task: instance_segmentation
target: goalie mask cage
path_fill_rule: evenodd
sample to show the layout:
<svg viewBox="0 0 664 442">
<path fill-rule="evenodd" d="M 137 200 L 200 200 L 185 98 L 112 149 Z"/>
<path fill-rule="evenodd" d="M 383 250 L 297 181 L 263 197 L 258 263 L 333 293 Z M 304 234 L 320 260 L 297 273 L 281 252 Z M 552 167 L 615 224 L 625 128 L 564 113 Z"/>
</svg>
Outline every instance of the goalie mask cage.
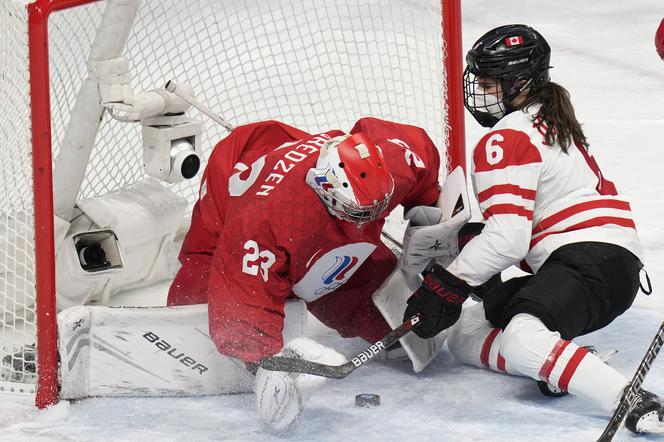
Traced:
<svg viewBox="0 0 664 442">
<path fill-rule="evenodd" d="M 60 181 L 57 163 L 77 156 L 78 132 L 90 122 L 75 116 L 84 83 L 91 81 L 87 62 L 108 52 L 128 59 L 133 93 L 159 88 L 172 78 L 190 85 L 198 99 L 235 125 L 273 118 L 313 133 L 334 128 L 348 130 L 359 117 L 372 116 L 423 127 L 448 159 L 448 166 L 465 165 L 461 72 L 460 0 L 142 0 L 36 0 L 1 0 L 0 5 L 0 55 L 0 269 L 0 357 L 3 373 L 0 391 L 34 394 L 37 406 L 43 407 L 58 401 L 58 376 L 54 218 L 68 198 L 82 199 L 120 189 L 144 179 L 140 124 L 115 121 L 97 102 L 91 108 L 99 110 L 90 157 L 85 157 L 81 183 L 73 191 Z M 202 141 L 204 161 L 215 144 L 227 134 L 222 128 L 193 109 L 187 113 L 205 123 Z M 194 205 L 200 181 L 200 176 L 169 187 Z M 136 8 L 130 20 L 120 15 L 106 21 L 107 8 Z"/>
</svg>

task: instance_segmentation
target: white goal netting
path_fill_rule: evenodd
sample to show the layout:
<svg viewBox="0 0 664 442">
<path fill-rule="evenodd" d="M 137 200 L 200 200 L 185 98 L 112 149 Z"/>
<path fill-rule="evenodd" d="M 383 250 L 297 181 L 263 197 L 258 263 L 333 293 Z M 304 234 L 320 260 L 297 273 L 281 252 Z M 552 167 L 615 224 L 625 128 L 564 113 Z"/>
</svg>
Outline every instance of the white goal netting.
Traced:
<svg viewBox="0 0 664 442">
<path fill-rule="evenodd" d="M 190 85 L 199 100 L 235 125 L 273 118 L 313 133 L 337 128 L 348 131 L 361 116 L 372 116 L 422 126 L 444 153 L 447 137 L 440 0 L 143 0 L 123 55 L 129 60 L 132 88 L 136 93 L 162 87 L 171 78 Z M 89 75 L 86 63 L 106 2 L 101 1 L 53 12 L 48 20 L 48 34 L 50 91 L 30 90 L 28 59 L 29 55 L 27 1 L 1 0 L 0 13 L 0 167 L 0 360 L 4 360 L 2 389 L 29 390 L 33 378 L 26 375 L 30 347 L 35 341 L 35 260 L 33 184 L 30 94 L 50 94 L 51 150 L 55 163 L 81 83 Z M 92 197 L 132 185 L 146 176 L 142 166 L 141 125 L 118 122 L 104 114 L 78 198 Z M 204 122 L 203 161 L 208 157 L 211 148 L 227 134 L 224 129 L 193 109 L 188 114 Z M 200 181 L 196 178 L 171 187 L 193 205 Z"/>
</svg>

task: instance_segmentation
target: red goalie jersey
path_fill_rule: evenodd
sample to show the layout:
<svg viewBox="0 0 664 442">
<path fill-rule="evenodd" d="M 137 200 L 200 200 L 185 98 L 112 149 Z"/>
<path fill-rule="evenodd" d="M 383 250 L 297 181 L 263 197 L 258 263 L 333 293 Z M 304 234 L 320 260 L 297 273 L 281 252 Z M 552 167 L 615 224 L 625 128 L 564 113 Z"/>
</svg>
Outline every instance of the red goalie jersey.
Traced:
<svg viewBox="0 0 664 442">
<path fill-rule="evenodd" d="M 394 180 L 394 191 L 388 208 L 378 220 L 359 226 L 333 217 L 305 181 L 308 170 L 315 166 L 319 149 L 326 141 L 344 133 L 336 130 L 312 135 L 275 121 L 262 122 L 237 128 L 216 146 L 211 156 L 202 181 L 199 200 L 194 209 L 191 228 L 182 247 L 180 259 L 183 265 L 171 287 L 169 305 L 209 302 L 210 333 L 221 353 L 252 363 L 281 350 L 285 299 L 295 296 L 307 301 L 309 310 L 324 323 L 346 336 L 359 336 L 370 341 L 378 340 L 390 329 L 371 301 L 371 296 L 396 265 L 396 258 L 379 240 L 384 219 L 396 205 L 412 206 L 433 204 L 438 198 L 439 154 L 433 143 L 422 129 L 365 117 L 357 122 L 351 133 L 362 132 L 379 147 Z"/>
<path fill-rule="evenodd" d="M 478 202 L 486 225 L 481 234 L 468 243 L 448 270 L 473 285 L 481 284 L 497 273 L 524 260 L 535 273 L 554 250 L 566 244 L 584 241 L 595 241 L 619 245 L 630 251 L 642 260 L 642 252 L 629 204 L 617 191 L 613 183 L 603 176 L 594 158 L 585 148 L 571 144 L 566 154 L 558 145 L 547 145 L 544 139 L 545 128 L 542 123 L 532 122 L 537 109 L 533 106 L 530 113 L 517 110 L 505 117 L 479 141 L 473 152 L 472 177 Z"/>
</svg>

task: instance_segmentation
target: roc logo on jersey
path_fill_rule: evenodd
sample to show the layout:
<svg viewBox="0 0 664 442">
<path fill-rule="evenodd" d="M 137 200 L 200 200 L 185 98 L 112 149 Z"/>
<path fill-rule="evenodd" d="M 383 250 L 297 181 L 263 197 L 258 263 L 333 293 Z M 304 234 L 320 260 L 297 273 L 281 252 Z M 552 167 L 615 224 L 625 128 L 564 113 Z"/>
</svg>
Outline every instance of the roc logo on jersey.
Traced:
<svg viewBox="0 0 664 442">
<path fill-rule="evenodd" d="M 343 281 L 347 272 L 353 268 L 358 262 L 358 257 L 346 255 L 342 257 L 337 256 L 336 258 L 337 262 L 323 275 L 323 280 L 324 284 L 330 284 L 335 281 Z"/>
<path fill-rule="evenodd" d="M 313 301 L 335 290 L 345 283 L 371 254 L 376 249 L 376 245 L 365 242 L 361 242 L 346 245 L 330 250 L 320 256 L 306 272 L 304 276 L 294 285 L 293 292 L 302 299 L 308 302 Z"/>
</svg>

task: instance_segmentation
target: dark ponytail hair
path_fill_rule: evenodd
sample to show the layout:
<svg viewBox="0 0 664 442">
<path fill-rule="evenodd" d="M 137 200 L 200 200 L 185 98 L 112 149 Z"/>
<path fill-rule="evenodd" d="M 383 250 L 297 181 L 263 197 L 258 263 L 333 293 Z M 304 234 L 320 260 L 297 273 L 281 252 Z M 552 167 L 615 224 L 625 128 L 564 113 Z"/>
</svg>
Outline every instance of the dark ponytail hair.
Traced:
<svg viewBox="0 0 664 442">
<path fill-rule="evenodd" d="M 566 153 L 571 142 L 588 149 L 589 144 L 583 132 L 581 125 L 576 118 L 573 106 L 571 102 L 569 92 L 563 87 L 556 83 L 550 81 L 529 92 L 524 102 L 520 104 L 519 108 L 524 109 L 532 105 L 541 104 L 541 108 L 533 120 L 536 124 L 538 120 L 543 122 L 545 142 L 552 146 L 556 141 Z"/>
</svg>

